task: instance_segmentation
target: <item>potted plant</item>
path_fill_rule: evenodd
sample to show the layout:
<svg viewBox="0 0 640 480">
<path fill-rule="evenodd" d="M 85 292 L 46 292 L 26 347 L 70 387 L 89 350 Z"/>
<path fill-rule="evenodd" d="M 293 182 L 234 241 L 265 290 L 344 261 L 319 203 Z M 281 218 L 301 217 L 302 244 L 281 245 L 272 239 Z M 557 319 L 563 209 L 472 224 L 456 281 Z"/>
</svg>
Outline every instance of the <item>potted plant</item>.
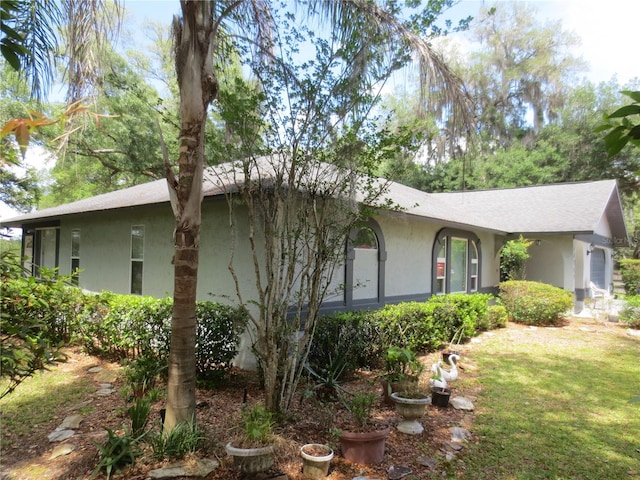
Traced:
<svg viewBox="0 0 640 480">
<path fill-rule="evenodd" d="M 306 478 L 315 479 L 323 478 L 327 476 L 330 464 L 334 454 L 333 450 L 328 445 L 313 443 L 302 445 L 300 452 L 303 459 L 303 473 Z"/>
<path fill-rule="evenodd" d="M 416 385 L 423 370 L 424 366 L 410 349 L 394 346 L 388 348 L 385 357 L 385 373 L 380 377 L 383 390 L 383 397 L 385 404 L 393 405 L 393 401 L 390 396 L 391 393 L 410 389 L 412 384 Z"/>
<path fill-rule="evenodd" d="M 402 421 L 398 424 L 397 428 L 400 432 L 412 435 L 420 434 L 424 431 L 424 427 L 417 420 L 424 415 L 425 411 L 426 405 L 430 403 L 430 398 L 428 394 L 421 392 L 417 389 L 407 391 L 391 393 L 391 397 L 395 404 L 396 412 L 402 417 Z"/>
<path fill-rule="evenodd" d="M 376 395 L 371 392 L 357 392 L 343 396 L 343 403 L 350 414 L 352 421 L 350 425 L 340 431 L 340 439 L 342 454 L 346 459 L 362 464 L 378 464 L 383 460 L 386 440 L 390 430 L 388 426 L 374 421 L 371 415 L 373 407 L 376 401 Z"/>
<path fill-rule="evenodd" d="M 272 414 L 263 405 L 255 405 L 251 407 L 244 407 L 242 411 L 242 427 L 239 435 L 226 445 L 227 454 L 233 457 L 235 465 L 245 474 L 254 474 L 268 469 L 274 464 L 274 454 L 272 428 L 274 423 Z"/>
</svg>

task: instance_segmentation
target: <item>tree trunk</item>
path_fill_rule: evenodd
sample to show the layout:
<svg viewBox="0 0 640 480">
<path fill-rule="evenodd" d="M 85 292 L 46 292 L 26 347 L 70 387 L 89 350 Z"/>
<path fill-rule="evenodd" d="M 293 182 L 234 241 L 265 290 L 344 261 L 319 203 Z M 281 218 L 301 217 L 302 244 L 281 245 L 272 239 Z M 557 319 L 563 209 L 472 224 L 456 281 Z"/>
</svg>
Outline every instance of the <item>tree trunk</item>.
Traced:
<svg viewBox="0 0 640 480">
<path fill-rule="evenodd" d="M 195 364 L 196 304 L 204 156 L 204 131 L 208 106 L 217 94 L 217 84 L 212 65 L 213 6 L 209 1 L 198 2 L 182 0 L 182 18 L 174 17 L 173 25 L 176 70 L 180 94 L 180 145 L 178 165 L 178 178 L 176 179 L 171 168 L 167 168 L 167 175 L 176 222 L 174 266 L 174 300 L 169 365 L 169 375 L 164 433 L 169 432 L 178 424 L 195 420 L 195 396 L 196 374 Z"/>
</svg>

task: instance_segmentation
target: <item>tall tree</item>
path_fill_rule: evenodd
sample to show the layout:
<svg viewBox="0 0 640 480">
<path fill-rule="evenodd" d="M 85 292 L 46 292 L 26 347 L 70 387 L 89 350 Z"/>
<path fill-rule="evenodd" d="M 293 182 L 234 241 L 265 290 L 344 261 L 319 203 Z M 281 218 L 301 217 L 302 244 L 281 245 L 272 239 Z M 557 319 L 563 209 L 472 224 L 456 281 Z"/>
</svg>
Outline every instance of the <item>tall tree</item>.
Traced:
<svg viewBox="0 0 640 480">
<path fill-rule="evenodd" d="M 265 1 L 252 1 L 229 3 L 193 2 L 182 0 L 182 16 L 174 18 L 176 69 L 180 94 L 181 127 L 178 175 L 167 164 L 167 175 L 172 193 L 176 225 L 175 282 L 173 323 L 169 370 L 169 385 L 165 430 L 169 430 L 178 423 L 192 420 L 195 404 L 195 369 L 193 365 L 195 329 L 195 297 L 196 293 L 204 153 L 204 127 L 207 109 L 218 93 L 218 81 L 213 59 L 215 54 L 224 55 L 225 36 L 237 32 L 232 41 L 248 40 L 250 31 L 255 36 L 246 44 L 263 58 L 271 59 L 274 34 L 278 28 L 270 14 L 275 5 Z M 339 32 L 338 38 L 345 40 L 344 58 L 340 59 L 351 67 L 345 82 L 377 72 L 369 62 L 373 50 L 384 48 L 392 54 L 402 53 L 401 61 L 409 60 L 411 51 L 416 53 L 421 65 L 422 79 L 441 84 L 449 100 L 454 100 L 451 111 L 464 111 L 466 106 L 460 84 L 420 34 L 425 34 L 438 10 L 429 5 L 424 11 L 418 11 L 405 22 L 396 17 L 401 8 L 395 3 L 388 4 L 391 11 L 384 10 L 377 3 L 353 1 L 317 1 L 301 2 L 310 13 L 316 13 L 329 23 L 329 30 Z"/>
</svg>

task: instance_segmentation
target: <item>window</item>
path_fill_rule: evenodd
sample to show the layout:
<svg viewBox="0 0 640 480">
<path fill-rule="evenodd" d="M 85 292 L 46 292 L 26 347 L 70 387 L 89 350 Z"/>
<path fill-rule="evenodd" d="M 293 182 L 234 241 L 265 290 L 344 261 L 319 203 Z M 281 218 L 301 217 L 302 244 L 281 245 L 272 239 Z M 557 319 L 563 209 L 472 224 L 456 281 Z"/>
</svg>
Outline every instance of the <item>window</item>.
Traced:
<svg viewBox="0 0 640 480">
<path fill-rule="evenodd" d="M 79 272 L 77 272 L 80 267 L 80 229 L 75 229 L 71 231 L 71 273 L 76 275 L 72 276 L 72 282 L 77 286 L 79 282 Z"/>
<path fill-rule="evenodd" d="M 59 228 L 36 228 L 35 231 L 33 259 L 34 259 L 34 275 L 39 277 L 41 268 L 54 269 L 59 266 L 58 260 Z"/>
<path fill-rule="evenodd" d="M 131 274 L 130 293 L 140 295 L 142 294 L 143 272 L 144 248 L 144 226 L 132 226 L 131 231 Z"/>
<path fill-rule="evenodd" d="M 473 233 L 447 229 L 443 229 L 438 233 L 434 247 L 433 262 L 434 266 L 432 277 L 433 293 L 437 294 L 454 293 L 468 293 L 477 292 L 480 284 L 480 259 L 479 240 Z"/>
</svg>

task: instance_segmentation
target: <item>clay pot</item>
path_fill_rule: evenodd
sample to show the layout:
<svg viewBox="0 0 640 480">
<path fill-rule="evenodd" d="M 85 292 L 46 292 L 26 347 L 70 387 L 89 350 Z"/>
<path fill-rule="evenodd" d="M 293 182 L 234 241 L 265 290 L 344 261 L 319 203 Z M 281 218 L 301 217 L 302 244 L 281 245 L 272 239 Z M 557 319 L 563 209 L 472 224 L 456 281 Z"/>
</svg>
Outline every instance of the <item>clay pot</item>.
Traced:
<svg viewBox="0 0 640 480">
<path fill-rule="evenodd" d="M 303 474 L 306 478 L 313 479 L 320 479 L 326 477 L 328 474 L 330 463 L 334 455 L 334 453 L 332 449 L 326 445 L 320 444 L 306 444 L 299 450 L 303 459 Z"/>
<path fill-rule="evenodd" d="M 382 462 L 384 455 L 386 439 L 390 431 L 389 427 L 384 429 L 361 433 L 357 432 L 352 432 L 343 430 L 340 438 L 342 454 L 347 460 L 366 465 L 378 464 Z"/>
</svg>

